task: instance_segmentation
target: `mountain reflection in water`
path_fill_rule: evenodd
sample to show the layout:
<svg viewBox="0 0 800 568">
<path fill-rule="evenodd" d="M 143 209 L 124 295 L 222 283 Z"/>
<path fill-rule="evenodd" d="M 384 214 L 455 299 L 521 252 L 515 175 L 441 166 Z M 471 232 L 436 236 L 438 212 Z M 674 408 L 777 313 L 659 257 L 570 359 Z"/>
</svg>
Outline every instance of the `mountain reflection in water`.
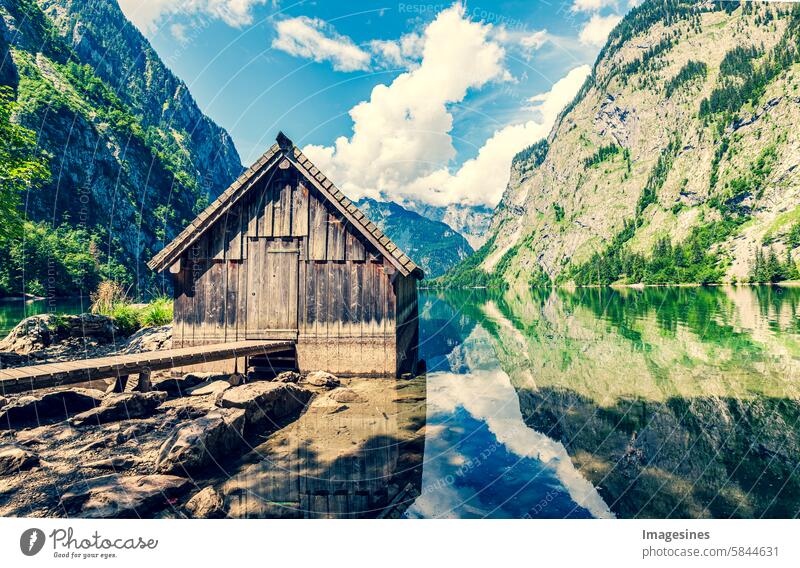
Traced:
<svg viewBox="0 0 800 568">
<path fill-rule="evenodd" d="M 510 291 L 499 295 L 476 291 L 426 295 L 422 303 L 421 353 L 428 363 L 428 419 L 421 495 L 407 512 L 408 516 L 440 516 L 559 517 L 568 516 L 680 518 L 707 517 L 796 517 L 800 506 L 800 454 L 798 450 L 800 407 L 798 314 L 800 289 L 744 288 L 661 288 L 640 290 Z"/>
<path fill-rule="evenodd" d="M 427 375 L 410 380 L 351 379 L 346 384 L 359 397 L 338 405 L 319 397 L 293 425 L 270 436 L 222 488 L 234 516 L 585 518 L 797 517 L 800 506 L 800 319 L 800 289 L 740 288 L 663 288 L 639 290 L 517 291 L 424 293 L 421 298 L 420 353 L 427 363 Z"/>
</svg>

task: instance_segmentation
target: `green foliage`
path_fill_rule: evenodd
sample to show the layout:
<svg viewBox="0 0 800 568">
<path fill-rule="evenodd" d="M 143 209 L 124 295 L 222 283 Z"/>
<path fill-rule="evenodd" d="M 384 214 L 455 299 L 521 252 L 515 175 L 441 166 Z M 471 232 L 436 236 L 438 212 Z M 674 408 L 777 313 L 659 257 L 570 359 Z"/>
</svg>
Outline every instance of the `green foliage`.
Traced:
<svg viewBox="0 0 800 568">
<path fill-rule="evenodd" d="M 20 295 L 25 293 L 50 297 L 63 297 L 85 295 L 88 290 L 94 289 L 103 278 L 112 276 L 124 279 L 130 278 L 124 268 L 112 259 L 102 263 L 99 243 L 103 240 L 100 233 L 92 233 L 87 229 L 63 224 L 55 228 L 45 222 L 23 222 L 23 237 L 10 239 L 5 248 L 0 249 L 0 296 Z"/>
<path fill-rule="evenodd" d="M 20 236 L 22 225 L 22 217 L 18 210 L 20 195 L 23 191 L 36 188 L 49 178 L 47 158 L 37 150 L 35 132 L 11 122 L 11 116 L 14 110 L 13 91 L 8 87 L 0 85 L 0 249 L 7 249 L 9 239 Z"/>
<path fill-rule="evenodd" d="M 159 326 L 166 325 L 172 322 L 173 314 L 173 303 L 171 299 L 166 297 L 158 297 L 148 304 L 144 305 L 137 305 L 130 302 L 124 287 L 119 283 L 109 279 L 98 284 L 96 292 L 91 294 L 92 302 L 92 312 L 105 315 L 113 318 L 118 328 L 123 335 L 129 335 L 143 327 Z"/>
<path fill-rule="evenodd" d="M 800 278 L 800 274 L 797 265 L 792 256 L 791 249 L 787 249 L 785 261 L 780 260 L 772 247 L 770 247 L 765 255 L 762 247 L 758 247 L 753 259 L 749 276 L 750 282 L 757 283 L 771 283 L 788 280 L 795 280 Z"/>
<path fill-rule="evenodd" d="M 563 208 L 560 204 L 556 203 L 553 203 L 553 206 L 555 217 L 556 222 L 560 222 L 564 219 L 565 213 Z"/>
<path fill-rule="evenodd" d="M 601 146 L 591 157 L 584 159 L 584 167 L 587 169 L 611 159 L 615 156 L 623 152 L 623 148 L 615 143 L 610 143 L 612 144 Z"/>
<path fill-rule="evenodd" d="M 703 62 L 698 62 L 690 59 L 679 71 L 675 76 L 666 83 L 665 90 L 665 95 L 668 99 L 677 91 L 687 84 L 699 78 L 706 78 L 708 71 L 707 65 Z"/>
<path fill-rule="evenodd" d="M 777 149 L 775 145 L 769 145 L 763 149 L 759 156 L 750 166 L 749 172 L 726 183 L 722 191 L 718 192 L 709 200 L 709 204 L 717 209 L 726 217 L 735 216 L 743 217 L 749 214 L 749 208 L 743 206 L 742 202 L 748 197 L 753 196 L 761 199 L 765 186 L 766 179 L 770 174 L 777 159 Z"/>
<path fill-rule="evenodd" d="M 792 248 L 797 248 L 800 244 L 800 222 L 795 222 L 791 227 L 786 237 L 786 244 Z"/>
<path fill-rule="evenodd" d="M 531 170 L 537 168 L 543 162 L 547 155 L 549 148 L 549 144 L 547 139 L 542 139 L 537 142 L 527 147 L 516 154 L 512 160 L 512 166 L 525 162 L 524 167 L 525 170 Z"/>
<path fill-rule="evenodd" d="M 488 256 L 492 249 L 496 236 L 493 236 L 477 251 L 462 261 L 441 277 L 428 281 L 427 285 L 432 288 L 472 288 L 476 287 L 499 288 L 504 289 L 507 285 L 500 269 L 506 267 L 516 249 L 512 248 L 506 253 L 496 267 L 492 274 L 487 273 L 480 266 Z"/>
<path fill-rule="evenodd" d="M 648 178 L 638 201 L 636 211 L 636 217 L 639 218 L 646 208 L 651 204 L 656 202 L 658 192 L 663 186 L 665 182 L 681 144 L 679 135 L 675 134 L 670 140 L 669 144 L 659 156 L 655 165 Z"/>
<path fill-rule="evenodd" d="M 730 222 L 720 221 L 693 228 L 690 234 L 683 242 L 675 244 L 667 237 L 663 237 L 654 244 L 649 257 L 628 250 L 624 245 L 629 239 L 634 224 L 627 224 L 623 230 L 602 253 L 596 253 L 585 263 L 568 271 L 566 278 L 572 278 L 577 285 L 608 285 L 616 282 L 656 284 L 679 283 L 715 283 L 721 281 L 725 272 L 725 263 L 720 253 L 712 246 L 730 235 L 737 225 Z"/>
<path fill-rule="evenodd" d="M 792 65 L 800 61 L 800 50 L 797 45 L 800 40 L 800 7 L 794 5 L 789 12 L 789 22 L 782 38 L 776 46 L 769 54 L 765 55 L 763 49 L 752 47 L 737 47 L 727 53 L 720 66 L 719 84 L 707 99 L 701 101 L 699 117 L 709 117 L 718 113 L 736 114 L 747 104 L 755 104 L 763 95 L 768 84 Z"/>
<path fill-rule="evenodd" d="M 139 322 L 142 327 L 161 326 L 171 324 L 173 319 L 173 304 L 172 299 L 165 297 L 158 297 L 142 309 L 139 315 Z"/>
</svg>

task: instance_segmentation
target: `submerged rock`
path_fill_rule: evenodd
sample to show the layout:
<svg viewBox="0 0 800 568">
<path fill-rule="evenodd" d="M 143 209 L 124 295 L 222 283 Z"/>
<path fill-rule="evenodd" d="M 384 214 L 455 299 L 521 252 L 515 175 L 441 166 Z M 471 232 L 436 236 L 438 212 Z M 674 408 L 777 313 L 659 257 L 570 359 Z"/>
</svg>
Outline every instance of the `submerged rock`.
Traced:
<svg viewBox="0 0 800 568">
<path fill-rule="evenodd" d="M 161 446 L 155 466 L 156 471 L 161 473 L 194 472 L 230 457 L 240 455 L 245 421 L 245 411 L 240 409 L 217 409 L 204 416 L 177 426 Z"/>
<path fill-rule="evenodd" d="M 75 388 L 68 390 L 64 390 L 35 395 L 23 396 L 4 406 L 0 412 L 0 429 L 9 428 L 19 428 L 33 424 L 38 425 L 44 422 L 64 420 L 75 414 L 95 408 L 103 402 L 102 393 L 92 390 Z"/>
<path fill-rule="evenodd" d="M 89 424 L 100 424 L 120 420 L 145 417 L 150 415 L 166 398 L 166 394 L 162 392 L 137 393 L 132 392 L 106 395 L 99 406 L 75 416 L 71 419 L 72 425 L 79 426 Z"/>
<path fill-rule="evenodd" d="M 192 518 L 205 519 L 221 518 L 225 517 L 224 502 L 222 496 L 214 488 L 209 486 L 196 493 L 184 506 Z"/>
<path fill-rule="evenodd" d="M 23 448 L 12 446 L 0 447 L 0 475 L 16 473 L 30 469 L 39 465 L 40 461 L 38 456 L 32 452 Z"/>
<path fill-rule="evenodd" d="M 365 399 L 360 395 L 351 389 L 344 387 L 340 387 L 330 392 L 327 396 L 332 400 L 339 403 L 352 403 L 365 402 Z"/>
<path fill-rule="evenodd" d="M 169 503 L 170 499 L 177 497 L 189 489 L 190 483 L 187 479 L 169 475 L 149 475 L 121 476 L 116 473 L 80 482 L 70 487 L 61 497 L 60 504 L 66 515 L 94 518 L 147 517 L 154 510 L 160 509 Z"/>
<path fill-rule="evenodd" d="M 237 408 L 245 410 L 246 428 L 260 428 L 269 423 L 273 423 L 301 410 L 312 396 L 312 392 L 290 383 L 272 382 L 255 382 L 231 388 L 220 394 L 216 402 L 217 406 L 224 408 Z"/>
<path fill-rule="evenodd" d="M 319 387 L 328 388 L 335 388 L 341 384 L 340 380 L 335 376 L 330 373 L 322 371 L 314 371 L 301 378 L 299 382 L 302 384 L 306 384 Z"/>
</svg>

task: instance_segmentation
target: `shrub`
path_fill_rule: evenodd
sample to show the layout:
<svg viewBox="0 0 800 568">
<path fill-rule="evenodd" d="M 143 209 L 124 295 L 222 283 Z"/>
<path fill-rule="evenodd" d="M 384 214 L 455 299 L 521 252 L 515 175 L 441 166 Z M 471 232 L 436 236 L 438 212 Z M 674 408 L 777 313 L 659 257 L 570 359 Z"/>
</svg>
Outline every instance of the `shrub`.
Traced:
<svg viewBox="0 0 800 568">
<path fill-rule="evenodd" d="M 159 326 L 167 325 L 171 323 L 173 318 L 173 305 L 172 300 L 166 297 L 161 297 L 154 300 L 142 309 L 139 315 L 139 322 L 142 327 Z"/>
</svg>

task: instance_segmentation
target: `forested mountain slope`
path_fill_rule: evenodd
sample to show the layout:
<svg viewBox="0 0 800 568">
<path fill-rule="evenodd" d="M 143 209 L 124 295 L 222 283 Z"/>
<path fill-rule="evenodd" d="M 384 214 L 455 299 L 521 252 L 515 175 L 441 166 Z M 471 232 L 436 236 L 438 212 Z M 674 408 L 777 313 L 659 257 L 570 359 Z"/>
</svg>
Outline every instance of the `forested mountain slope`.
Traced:
<svg viewBox="0 0 800 568">
<path fill-rule="evenodd" d="M 18 226 L 0 249 L 0 295 L 27 293 L 52 296 L 91 292 L 101 278 L 110 277 L 134 286 L 134 293 L 144 293 L 153 287 L 153 277 L 142 264 L 242 171 L 241 162 L 229 135 L 201 112 L 185 85 L 168 70 L 144 37 L 124 16 L 114 0 L 0 0 L 0 84 L 5 86 L 8 127 L 20 127 L 33 137 L 36 144 L 26 150 L 32 159 L 44 163 L 48 174 L 44 180 L 30 180 L 18 203 Z M 4 201 L 18 193 L 4 189 Z"/>
<path fill-rule="evenodd" d="M 800 171 L 800 7 L 790 3 L 691 2 L 680 0 L 647 0 L 628 14 L 610 35 L 585 86 L 563 112 L 546 141 L 537 144 L 516 158 L 507 190 L 495 214 L 486 245 L 450 273 L 445 281 L 459 285 L 471 282 L 531 284 L 549 279 L 580 284 L 702 282 L 787 279 L 797 277 L 794 258 L 800 251 Z"/>
</svg>

